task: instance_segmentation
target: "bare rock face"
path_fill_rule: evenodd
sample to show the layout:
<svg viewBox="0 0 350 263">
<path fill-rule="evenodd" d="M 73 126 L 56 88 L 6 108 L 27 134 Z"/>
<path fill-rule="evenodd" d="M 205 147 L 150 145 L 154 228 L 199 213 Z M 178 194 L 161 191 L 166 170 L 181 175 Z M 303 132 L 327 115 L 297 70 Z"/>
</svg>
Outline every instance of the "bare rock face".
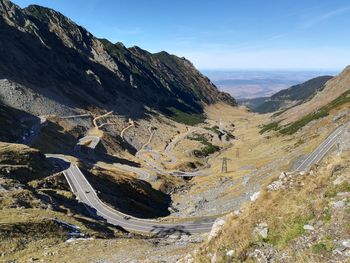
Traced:
<svg viewBox="0 0 350 263">
<path fill-rule="evenodd" d="M 106 40 L 98 39 L 82 27 L 63 15 L 51 9 L 35 5 L 22 9 L 14 4 L 7 0 L 0 0 L 0 79 L 6 79 L 47 100 L 33 101 L 32 114 L 48 114 L 51 107 L 46 105 L 46 101 L 51 105 L 57 104 L 69 109 L 79 109 L 96 108 L 109 109 L 123 100 L 127 107 L 139 103 L 169 114 L 169 109 L 173 108 L 188 113 L 203 113 L 203 105 L 219 102 L 224 102 L 235 106 L 235 101 L 230 95 L 221 92 L 186 59 L 177 57 L 164 52 L 152 54 L 138 47 L 128 48 L 119 43 L 113 44 Z M 25 93 L 17 99 L 26 100 Z M 10 106 L 12 101 L 6 101 Z M 43 108 L 37 108 L 37 104 Z M 22 109 L 20 105 L 16 106 Z"/>
<path fill-rule="evenodd" d="M 218 218 L 214 223 L 212 227 L 210 234 L 209 232 L 208 241 L 209 241 L 216 237 L 220 232 L 222 228 L 226 222 L 223 218 Z"/>
</svg>

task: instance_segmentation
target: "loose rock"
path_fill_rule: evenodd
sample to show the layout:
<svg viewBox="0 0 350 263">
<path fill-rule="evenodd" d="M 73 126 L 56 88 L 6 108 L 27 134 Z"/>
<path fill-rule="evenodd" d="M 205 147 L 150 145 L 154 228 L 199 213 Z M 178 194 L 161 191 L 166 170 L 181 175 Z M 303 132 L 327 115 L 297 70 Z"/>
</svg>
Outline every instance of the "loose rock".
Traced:
<svg viewBox="0 0 350 263">
<path fill-rule="evenodd" d="M 313 231 L 314 229 L 315 228 L 311 225 L 304 225 L 303 228 L 304 230 Z"/>
<path fill-rule="evenodd" d="M 255 227 L 253 234 L 254 233 L 255 236 L 260 237 L 266 239 L 268 236 L 268 227 L 267 223 L 264 222 L 259 224 Z"/>
<path fill-rule="evenodd" d="M 220 218 L 216 220 L 213 225 L 210 233 L 208 237 L 208 241 L 209 241 L 215 237 L 219 234 L 219 232 L 224 224 L 225 224 L 225 220 L 221 218 Z"/>
<path fill-rule="evenodd" d="M 350 239 L 348 240 L 346 240 L 342 241 L 342 245 L 345 247 L 350 248 Z"/>
<path fill-rule="evenodd" d="M 343 208 L 345 206 L 345 202 L 343 201 L 338 201 L 334 203 L 334 208 Z"/>
<path fill-rule="evenodd" d="M 260 194 L 260 191 L 256 192 L 250 197 L 251 198 L 249 199 L 253 202 L 257 200 Z"/>
<path fill-rule="evenodd" d="M 234 255 L 234 250 L 229 250 L 226 254 L 226 256 L 231 257 L 235 256 Z"/>
</svg>

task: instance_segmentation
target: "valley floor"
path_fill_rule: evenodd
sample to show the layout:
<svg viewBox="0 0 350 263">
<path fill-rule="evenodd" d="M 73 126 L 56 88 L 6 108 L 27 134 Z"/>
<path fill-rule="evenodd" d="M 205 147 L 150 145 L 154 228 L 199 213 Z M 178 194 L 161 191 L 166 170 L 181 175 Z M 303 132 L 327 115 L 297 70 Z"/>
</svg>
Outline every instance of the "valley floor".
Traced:
<svg viewBox="0 0 350 263">
<path fill-rule="evenodd" d="M 221 217 L 231 213 L 238 214 L 244 212 L 244 208 L 257 194 L 282 172 L 293 171 L 299 162 L 320 144 L 336 126 L 331 117 L 315 122 L 295 136 L 279 136 L 273 133 L 260 134 L 263 125 L 269 122 L 270 115 L 259 115 L 248 112 L 245 108 L 234 108 L 220 103 L 206 108 L 207 121 L 192 128 L 171 121 L 161 116 L 153 115 L 149 118 L 135 121 L 113 116 L 103 116 L 98 124 L 111 123 L 100 129 L 94 128 L 88 119 L 74 120 L 64 120 L 57 118 L 49 118 L 49 122 L 42 130 L 34 145 L 42 151 L 54 153 L 60 152 L 83 170 L 98 192 L 102 192 L 101 199 L 109 205 L 130 215 L 154 218 L 165 212 L 168 215 L 158 218 L 163 221 L 180 222 L 190 218 Z M 206 242 L 209 234 L 198 234 L 190 236 L 175 235 L 168 237 L 152 237 L 148 238 L 127 234 L 101 222 L 92 220 L 87 226 L 85 220 L 78 219 L 84 212 L 80 209 L 72 209 L 75 201 L 66 184 L 62 190 L 48 193 L 47 186 L 33 192 L 33 200 L 42 199 L 43 190 L 47 198 L 54 198 L 60 207 L 55 217 L 65 221 L 70 221 L 85 229 L 85 237 L 69 243 L 65 242 L 64 237 L 54 238 L 51 245 L 43 245 L 44 239 L 39 243 L 23 237 L 26 246 L 5 244 L 2 258 L 8 260 L 15 259 L 19 262 L 38 259 L 47 262 L 69 262 L 73 257 L 78 262 L 144 262 L 175 262 L 198 247 L 199 243 Z M 16 197 L 1 213 L 29 213 L 29 217 L 23 221 L 29 223 L 35 218 L 42 223 L 43 216 L 37 213 L 43 208 L 51 210 L 51 207 L 36 205 L 30 202 L 23 206 L 17 202 L 20 197 Z M 93 138 L 79 145 L 79 156 L 71 152 L 78 140 L 86 134 Z M 205 147 L 213 148 L 216 144 L 219 148 L 206 157 L 195 155 L 193 150 L 204 151 Z M 164 203 L 166 196 L 171 199 L 170 211 L 158 210 Z M 13 227 L 21 222 L 15 217 L 1 221 Z M 223 157 L 228 158 L 227 173 L 221 172 Z M 178 177 L 179 171 L 184 175 L 197 175 L 188 180 Z M 94 142 L 94 138 L 99 138 L 93 150 L 89 150 L 90 144 Z M 68 196 L 69 205 L 66 201 L 60 206 L 63 196 Z M 22 184 L 8 189 L 18 189 L 28 187 Z M 7 190 L 2 193 L 3 198 L 9 194 Z M 131 200 L 136 203 L 128 206 Z M 17 242 L 22 242 L 16 237 Z"/>
</svg>

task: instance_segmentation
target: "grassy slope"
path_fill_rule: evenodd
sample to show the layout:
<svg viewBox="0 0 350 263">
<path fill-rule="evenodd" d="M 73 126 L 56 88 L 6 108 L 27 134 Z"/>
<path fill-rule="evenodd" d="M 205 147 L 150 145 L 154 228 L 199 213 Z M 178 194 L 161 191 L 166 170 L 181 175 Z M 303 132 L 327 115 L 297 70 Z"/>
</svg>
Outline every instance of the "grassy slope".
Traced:
<svg viewBox="0 0 350 263">
<path fill-rule="evenodd" d="M 103 222 L 96 221 L 87 216 L 87 212 L 84 206 L 78 202 L 70 191 L 68 184 L 61 174 L 56 174 L 52 175 L 52 167 L 45 157 L 37 150 L 23 145 L 15 144 L 0 143 L 0 183 L 1 187 L 0 196 L 0 250 L 3 255 L 0 261 L 15 260 L 19 262 L 28 262 L 27 254 L 35 254 L 41 258 L 45 252 L 44 247 L 52 248 L 68 239 L 68 232 L 49 218 L 54 218 L 80 226 L 83 232 L 88 236 L 104 238 L 109 237 L 115 237 L 121 233 L 116 229 L 111 229 Z"/>
<path fill-rule="evenodd" d="M 48 175 L 49 172 L 52 168 L 51 164 L 47 161 L 45 157 L 42 153 L 35 149 L 30 148 L 24 145 L 18 144 L 14 144 L 4 143 L 0 142 L 0 166 L 1 164 L 0 173 L 6 178 L 10 178 L 15 179 L 21 182 L 26 182 L 31 181 L 37 179 L 41 179 Z"/>
<path fill-rule="evenodd" d="M 349 161 L 349 154 L 345 154 L 340 158 L 333 158 L 330 166 L 325 166 L 317 170 L 314 174 L 307 176 L 296 176 L 285 190 L 278 190 L 274 192 L 263 191 L 257 201 L 244 207 L 243 213 L 237 217 L 230 216 L 220 235 L 210 242 L 203 246 L 196 258 L 201 262 L 210 262 L 209 253 L 216 253 L 219 262 L 231 262 L 252 261 L 247 256 L 256 249 L 264 250 L 264 248 L 269 247 L 281 254 L 285 253 L 289 257 L 289 262 L 322 262 L 332 259 L 332 251 L 337 245 L 336 239 L 349 237 L 350 229 L 349 221 L 350 217 L 349 209 L 341 210 L 333 210 L 332 203 L 339 192 L 350 192 Z M 318 238 L 308 239 L 312 246 L 295 249 L 303 240 L 302 236 L 309 237 L 314 235 L 303 228 L 304 224 L 321 224 L 322 231 L 316 229 Z M 269 228 L 268 237 L 264 239 L 256 237 L 252 234 L 256 224 L 266 222 Z M 345 175 L 348 180 L 335 187 L 332 182 L 337 178 Z M 232 249 L 236 252 L 234 258 L 228 258 L 225 252 Z"/>
<path fill-rule="evenodd" d="M 282 134 L 288 135 L 292 135 L 312 121 L 325 117 L 329 115 L 331 111 L 338 109 L 340 107 L 345 106 L 350 103 L 350 91 L 346 91 L 346 92 L 328 104 L 322 107 L 317 111 L 307 115 L 301 118 L 295 122 L 289 124 L 285 126 L 279 127 L 279 123 L 273 122 L 263 126 L 260 133 L 263 133 L 272 130 L 278 130 Z"/>
<path fill-rule="evenodd" d="M 166 109 L 169 111 L 169 114 L 168 114 L 171 119 L 177 122 L 182 123 L 188 125 L 195 125 L 201 123 L 205 120 L 205 115 L 200 113 L 187 113 L 177 109 L 173 107 L 169 108 Z"/>
<path fill-rule="evenodd" d="M 282 90 L 271 96 L 270 99 L 264 102 L 258 106 L 254 108 L 254 111 L 260 113 L 267 113 L 276 111 L 282 108 L 286 101 L 292 101 L 296 103 L 299 102 L 299 103 L 308 100 L 314 96 L 316 92 L 322 89 L 327 81 L 333 77 L 329 76 L 319 76 L 321 77 L 314 78 L 303 83 L 298 85 L 296 85 L 284 90 Z"/>
<path fill-rule="evenodd" d="M 191 140 L 194 140 L 199 142 L 204 146 L 199 150 L 194 150 L 194 155 L 197 157 L 207 157 L 212 154 L 220 150 L 220 147 L 209 142 L 207 138 L 203 135 L 198 134 L 194 134 L 194 136 L 188 138 Z"/>
<path fill-rule="evenodd" d="M 57 153 L 57 154 L 69 152 L 72 150 L 78 141 L 78 137 L 82 137 L 86 132 L 84 128 L 78 126 L 74 127 L 63 120 L 56 118 L 48 120 L 45 126 L 41 127 L 40 133 L 38 137 L 34 142 L 33 147 L 38 149 L 46 153 Z"/>
</svg>

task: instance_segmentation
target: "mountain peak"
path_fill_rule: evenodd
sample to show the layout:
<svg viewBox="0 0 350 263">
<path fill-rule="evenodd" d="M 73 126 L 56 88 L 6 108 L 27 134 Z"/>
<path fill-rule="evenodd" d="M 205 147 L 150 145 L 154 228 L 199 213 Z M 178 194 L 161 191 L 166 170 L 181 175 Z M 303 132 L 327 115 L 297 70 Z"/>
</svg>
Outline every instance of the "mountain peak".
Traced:
<svg viewBox="0 0 350 263">
<path fill-rule="evenodd" d="M 6 24 L 16 27 L 21 27 L 25 26 L 27 20 L 26 19 L 20 7 L 8 0 L 0 0 L 0 19 L 2 18 Z"/>
<path fill-rule="evenodd" d="M 148 55 L 151 55 L 151 53 L 143 49 L 136 45 L 133 46 L 128 49 L 133 53 L 136 54 Z"/>
<path fill-rule="evenodd" d="M 0 38 L 0 56 L 3 60 L 0 64 L 0 75 L 24 86 L 30 83 L 31 89 L 45 97 L 50 93 L 50 100 L 60 104 L 65 103 L 67 107 L 86 109 L 86 107 L 105 107 L 117 102 L 118 98 L 127 97 L 134 103 L 142 104 L 167 113 L 167 108 L 176 108 L 188 112 L 202 113 L 205 104 L 227 101 L 234 102 L 233 98 L 227 100 L 228 95 L 220 92 L 211 82 L 197 71 L 191 63 L 187 63 L 183 59 L 165 52 L 153 54 L 136 46 L 127 49 L 122 43 L 113 44 L 105 39 L 97 39 L 85 29 L 55 10 L 37 5 L 31 5 L 24 9 L 19 8 L 6 0 L 0 0 L 4 10 L 11 10 L 4 12 L 5 24 L 2 29 L 3 33 Z M 52 112 L 52 108 L 31 113 Z M 41 109 L 42 105 L 36 107 Z"/>
<path fill-rule="evenodd" d="M 6 9 L 4 8 L 15 5 L 10 1 L 8 0 L 0 0 L 0 10 L 2 9 Z"/>
<path fill-rule="evenodd" d="M 67 22 L 75 24 L 74 22 L 67 17 L 65 16 L 61 13 L 53 9 L 45 7 L 38 5 L 30 5 L 22 10 L 24 11 L 24 12 L 35 17 L 41 21 L 48 21 L 51 19 L 55 18 L 60 21 L 65 22 Z"/>
</svg>

